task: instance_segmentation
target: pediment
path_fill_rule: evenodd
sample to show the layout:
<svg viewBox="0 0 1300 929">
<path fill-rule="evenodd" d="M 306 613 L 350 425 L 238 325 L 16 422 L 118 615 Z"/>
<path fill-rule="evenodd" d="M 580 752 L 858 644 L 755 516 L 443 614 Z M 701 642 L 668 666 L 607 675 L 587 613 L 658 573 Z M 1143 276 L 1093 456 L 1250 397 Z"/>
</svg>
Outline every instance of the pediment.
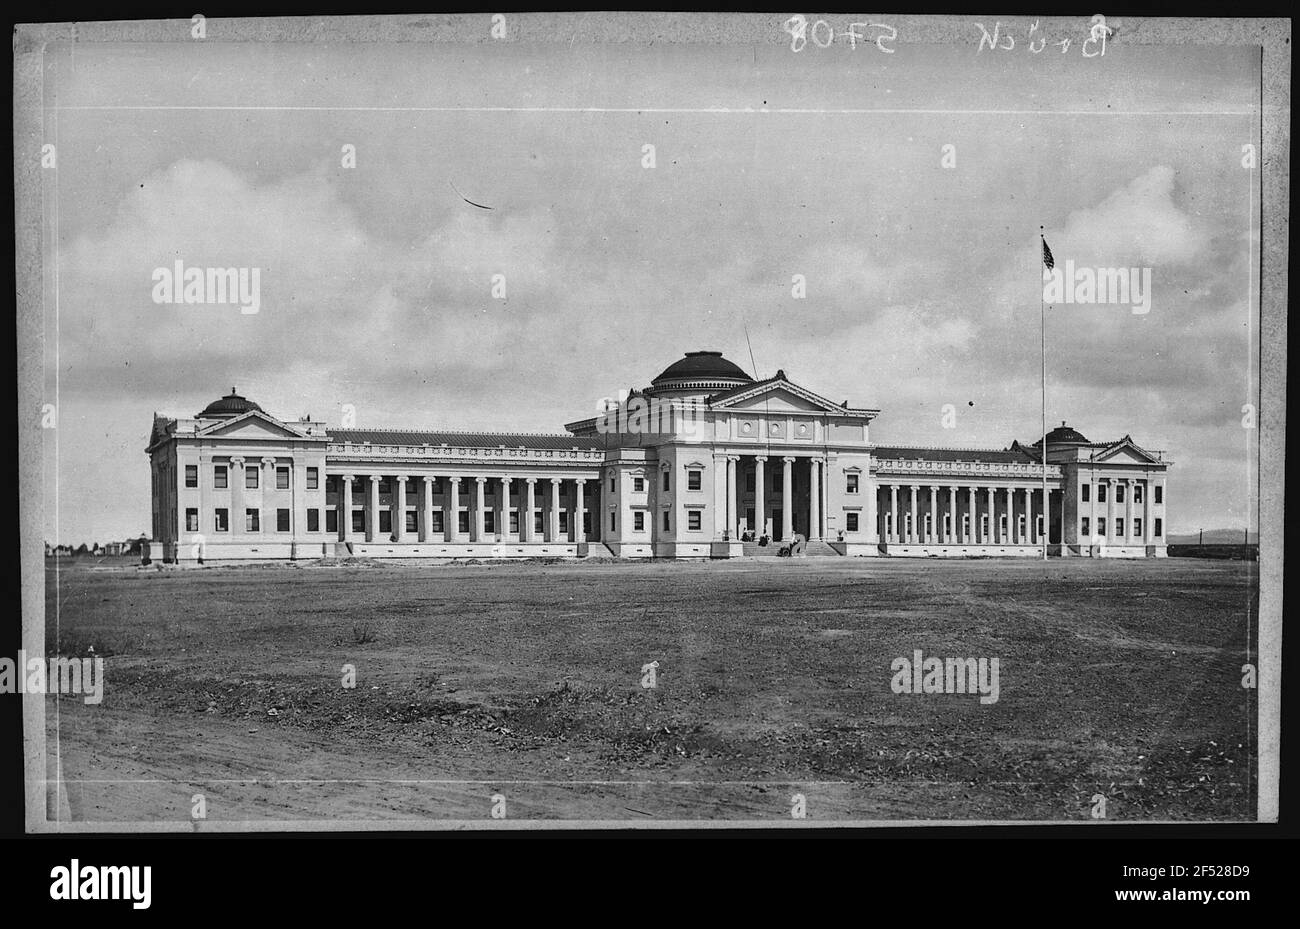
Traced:
<svg viewBox="0 0 1300 929">
<path fill-rule="evenodd" d="M 1145 465 L 1150 464 L 1160 464 L 1159 460 L 1136 445 L 1130 440 L 1126 439 L 1106 449 L 1094 458 L 1096 462 L 1116 465 L 1131 464 Z"/>
<path fill-rule="evenodd" d="M 291 427 L 259 411 L 250 411 L 232 419 L 215 424 L 199 432 L 202 437 L 214 437 L 252 439 L 308 438 L 307 434 Z"/>
<path fill-rule="evenodd" d="M 774 383 L 756 385 L 752 388 L 712 404 L 715 409 L 726 409 L 740 411 L 805 413 L 844 412 L 844 408 L 837 406 L 798 386 L 785 381 Z"/>
</svg>

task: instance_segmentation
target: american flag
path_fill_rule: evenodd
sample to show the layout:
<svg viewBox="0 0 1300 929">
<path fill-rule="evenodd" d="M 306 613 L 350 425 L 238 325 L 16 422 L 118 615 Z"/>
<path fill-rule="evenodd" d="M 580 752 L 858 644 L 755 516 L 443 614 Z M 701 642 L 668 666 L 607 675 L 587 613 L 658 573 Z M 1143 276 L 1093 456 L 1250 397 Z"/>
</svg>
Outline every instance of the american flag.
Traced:
<svg viewBox="0 0 1300 929">
<path fill-rule="evenodd" d="M 1044 238 L 1042 241 L 1042 259 L 1047 269 L 1052 270 L 1054 267 L 1054 259 L 1051 251 Z"/>
</svg>

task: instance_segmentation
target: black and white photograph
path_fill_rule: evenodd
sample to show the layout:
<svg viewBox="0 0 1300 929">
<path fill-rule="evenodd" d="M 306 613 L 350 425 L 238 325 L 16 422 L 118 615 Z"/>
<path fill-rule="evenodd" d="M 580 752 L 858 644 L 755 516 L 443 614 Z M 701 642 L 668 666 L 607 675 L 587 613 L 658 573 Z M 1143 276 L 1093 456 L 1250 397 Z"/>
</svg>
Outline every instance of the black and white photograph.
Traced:
<svg viewBox="0 0 1300 929">
<path fill-rule="evenodd" d="M 1019 824 L 1262 823 L 1277 822 L 1289 172 L 1290 22 L 1071 15 L 489 13 L 170 20 L 17 26 L 14 48 L 23 650 L 0 656 L 0 692 L 23 701 L 26 828 L 29 833 L 754 829 Z"/>
</svg>

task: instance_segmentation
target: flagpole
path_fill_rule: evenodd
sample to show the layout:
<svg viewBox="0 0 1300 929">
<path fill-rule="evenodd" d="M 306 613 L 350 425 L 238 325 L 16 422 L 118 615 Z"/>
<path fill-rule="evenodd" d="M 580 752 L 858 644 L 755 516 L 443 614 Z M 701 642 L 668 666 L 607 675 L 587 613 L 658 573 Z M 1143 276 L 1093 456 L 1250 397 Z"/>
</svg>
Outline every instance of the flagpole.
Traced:
<svg viewBox="0 0 1300 929">
<path fill-rule="evenodd" d="M 1042 440 L 1042 489 L 1044 528 L 1042 535 L 1044 561 L 1048 560 L 1048 544 L 1050 533 L 1050 507 L 1047 483 L 1047 441 L 1046 396 L 1045 326 L 1045 294 L 1040 282 L 1040 333 Z M 1040 243 L 1043 249 L 1042 255 L 1046 255 L 1044 228 L 1040 224 Z"/>
</svg>

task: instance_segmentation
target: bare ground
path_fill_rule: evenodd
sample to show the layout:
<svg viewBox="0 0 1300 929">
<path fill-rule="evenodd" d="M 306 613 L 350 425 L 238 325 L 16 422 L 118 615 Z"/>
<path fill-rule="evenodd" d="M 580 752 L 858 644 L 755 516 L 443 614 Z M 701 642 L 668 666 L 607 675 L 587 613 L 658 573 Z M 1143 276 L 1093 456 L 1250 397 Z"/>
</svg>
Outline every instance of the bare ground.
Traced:
<svg viewBox="0 0 1300 929">
<path fill-rule="evenodd" d="M 47 571 L 47 638 L 50 652 L 106 657 L 104 703 L 90 707 L 74 696 L 48 697 L 49 744 L 62 766 L 67 816 L 80 821 L 190 821 L 194 794 L 204 794 L 209 822 L 487 820 L 495 795 L 505 796 L 509 820 L 786 820 L 799 793 L 811 820 L 1088 820 L 1100 793 L 1110 820 L 1245 820 L 1254 817 L 1255 693 L 1240 686 L 1248 633 L 1255 633 L 1256 567 L 1247 561 L 954 561 L 828 558 L 691 564 L 598 563 L 261 567 L 158 571 L 82 563 Z M 891 661 L 916 649 L 936 657 L 998 657 L 1001 698 L 985 706 L 974 695 L 893 693 Z M 642 688 L 642 665 L 658 661 L 656 688 Z M 344 664 L 356 668 L 356 687 L 342 687 Z"/>
</svg>

